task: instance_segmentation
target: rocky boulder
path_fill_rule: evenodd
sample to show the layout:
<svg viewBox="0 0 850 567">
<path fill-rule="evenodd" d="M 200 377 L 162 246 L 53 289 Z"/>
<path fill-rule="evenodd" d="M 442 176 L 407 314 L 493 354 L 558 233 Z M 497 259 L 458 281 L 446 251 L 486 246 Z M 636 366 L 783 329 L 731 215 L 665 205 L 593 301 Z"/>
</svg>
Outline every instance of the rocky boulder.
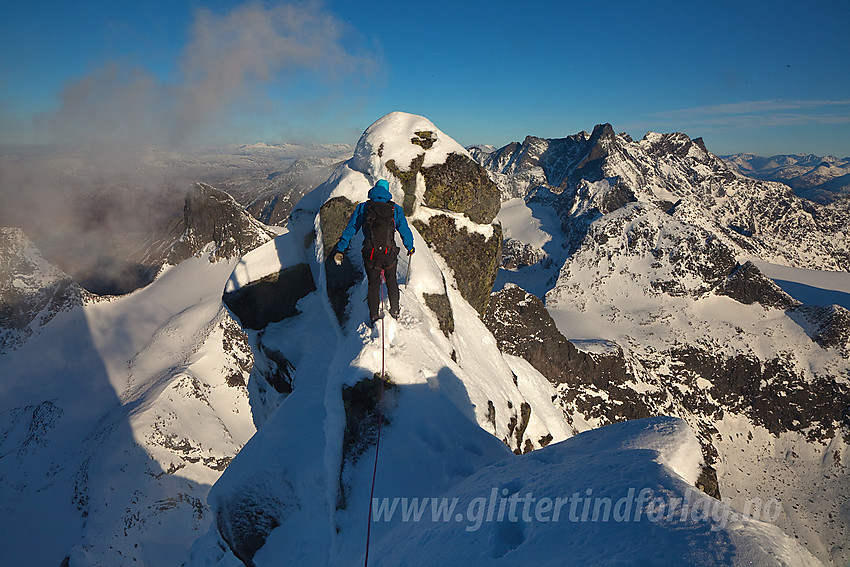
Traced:
<svg viewBox="0 0 850 567">
<path fill-rule="evenodd" d="M 480 232 L 470 231 L 464 226 L 458 224 L 451 216 L 438 214 L 433 216 L 426 222 L 418 219 L 413 221 L 414 226 L 433 250 L 442 257 L 453 272 L 460 294 L 482 315 L 486 312 L 490 294 L 496 278 L 501 259 L 502 234 L 500 225 L 493 225 L 492 236 L 487 237 Z"/>
<path fill-rule="evenodd" d="M 463 214 L 475 223 L 486 224 L 492 223 L 500 209 L 500 197 L 498 188 L 489 178 L 485 170 L 467 156 L 452 152 L 443 163 L 422 169 L 426 187 L 422 204 L 430 208 L 447 210 Z"/>
<path fill-rule="evenodd" d="M 349 291 L 362 277 L 361 270 L 352 263 L 350 255 L 359 251 L 348 250 L 341 266 L 336 266 L 333 260 L 333 250 L 349 220 L 357 204 L 344 197 L 340 196 L 331 198 L 322 205 L 319 212 L 320 221 L 322 229 L 322 243 L 324 251 L 328 296 L 335 313 L 340 324 L 344 324 L 348 319 L 348 297 Z"/>
</svg>

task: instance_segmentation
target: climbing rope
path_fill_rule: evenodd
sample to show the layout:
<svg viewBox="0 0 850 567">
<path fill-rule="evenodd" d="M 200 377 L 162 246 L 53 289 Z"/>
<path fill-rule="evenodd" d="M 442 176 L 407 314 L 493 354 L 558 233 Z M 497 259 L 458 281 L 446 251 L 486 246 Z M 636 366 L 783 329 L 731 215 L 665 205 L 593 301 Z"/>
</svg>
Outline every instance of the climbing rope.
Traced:
<svg viewBox="0 0 850 567">
<path fill-rule="evenodd" d="M 368 563 L 371 529 L 374 491 L 378 460 L 378 454 L 381 436 L 383 417 L 383 401 L 385 377 L 385 343 L 384 318 L 382 315 L 381 320 L 381 367 L 380 380 L 381 386 L 379 400 L 379 412 L 377 436 L 375 456 L 369 501 L 369 508 L 367 524 L 366 549 L 365 556 L 364 567 L 368 567 Z M 383 290 L 385 285 L 384 272 L 382 269 L 381 273 L 380 304 L 383 315 L 383 301 L 384 303 Z"/>
</svg>

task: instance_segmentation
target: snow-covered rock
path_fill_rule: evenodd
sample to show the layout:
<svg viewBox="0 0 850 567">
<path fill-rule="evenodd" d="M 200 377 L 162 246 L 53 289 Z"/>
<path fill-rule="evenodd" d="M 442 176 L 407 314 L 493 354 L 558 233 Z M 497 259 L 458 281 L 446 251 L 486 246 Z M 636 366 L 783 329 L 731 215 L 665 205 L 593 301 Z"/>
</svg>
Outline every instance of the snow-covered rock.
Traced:
<svg viewBox="0 0 850 567">
<path fill-rule="evenodd" d="M 32 335 L 37 333 L 59 313 L 78 307 L 82 304 L 84 292 L 70 277 L 44 259 L 35 246 L 19 228 L 0 227 L 0 355 L 23 345 Z"/>
</svg>

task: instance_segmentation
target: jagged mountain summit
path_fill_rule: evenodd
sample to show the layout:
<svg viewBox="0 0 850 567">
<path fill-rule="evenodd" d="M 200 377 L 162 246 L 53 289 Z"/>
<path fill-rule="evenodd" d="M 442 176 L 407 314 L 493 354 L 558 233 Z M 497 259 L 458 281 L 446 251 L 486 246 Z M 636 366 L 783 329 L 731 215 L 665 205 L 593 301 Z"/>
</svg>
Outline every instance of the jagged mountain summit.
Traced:
<svg viewBox="0 0 850 567">
<path fill-rule="evenodd" d="M 744 175 L 758 179 L 781 182 L 791 187 L 797 195 L 824 204 L 845 198 L 850 194 L 850 157 L 840 158 L 831 155 L 822 157 L 811 154 L 803 155 L 778 155 L 764 157 L 753 154 L 733 154 L 720 157 L 729 163 Z"/>
<path fill-rule="evenodd" d="M 592 131 L 557 140 L 533 138 L 478 156 L 502 189 L 504 202 L 501 214 L 512 250 L 530 249 L 539 253 L 518 264 L 515 254 L 508 257 L 497 281 L 510 283 L 491 297 L 492 311 L 484 318 L 503 350 L 524 357 L 558 387 L 566 415 L 580 416 L 594 426 L 653 415 L 677 415 L 687 420 L 698 434 L 707 464 L 716 470 L 718 490 L 738 503 L 746 497 L 781 498 L 786 505 L 779 524 L 827 564 L 843 565 L 850 556 L 845 536 L 850 520 L 841 507 L 839 494 L 847 490 L 846 457 L 850 431 L 850 313 L 845 306 L 819 302 L 817 293 L 799 295 L 815 304 L 799 301 L 762 273 L 758 266 L 782 272 L 775 264 L 844 270 L 830 273 L 848 283 L 846 232 L 835 220 L 847 212 L 838 205 L 820 206 L 794 196 L 787 186 L 744 178 L 707 151 L 701 140 L 692 140 L 681 134 L 650 134 L 636 142 L 603 124 Z M 546 350 L 523 337 L 545 337 Z"/>
<path fill-rule="evenodd" d="M 562 139 L 543 139 L 530 136 L 522 143 L 514 143 L 478 157 L 500 187 L 503 197 L 524 197 L 534 189 L 538 200 L 549 201 L 562 219 L 571 218 L 561 226 L 567 237 L 569 251 L 574 250 L 583 236 L 588 223 L 630 202 L 652 203 L 710 231 L 741 255 L 748 255 L 778 264 L 817 269 L 848 271 L 850 267 L 850 237 L 845 229 L 850 223 L 850 201 L 823 205 L 796 197 L 787 185 L 747 178 L 706 149 L 702 139 L 692 140 L 685 135 L 648 133 L 642 140 L 634 141 L 626 135 L 616 135 L 610 124 L 596 126 L 591 134 L 584 132 Z"/>
</svg>

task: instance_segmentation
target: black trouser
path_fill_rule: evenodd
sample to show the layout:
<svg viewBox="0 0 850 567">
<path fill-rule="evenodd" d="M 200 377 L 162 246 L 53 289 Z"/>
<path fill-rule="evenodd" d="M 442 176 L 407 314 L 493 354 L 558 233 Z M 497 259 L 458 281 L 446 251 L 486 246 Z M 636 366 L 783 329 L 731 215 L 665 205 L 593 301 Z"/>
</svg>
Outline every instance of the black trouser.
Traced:
<svg viewBox="0 0 850 567">
<path fill-rule="evenodd" d="M 391 312 L 399 311 L 399 290 L 397 280 L 396 271 L 399 248 L 395 246 L 386 253 L 378 249 L 366 248 L 362 250 L 364 265 L 368 280 L 367 302 L 371 320 L 378 318 L 380 299 L 381 273 L 383 269 Z"/>
</svg>

